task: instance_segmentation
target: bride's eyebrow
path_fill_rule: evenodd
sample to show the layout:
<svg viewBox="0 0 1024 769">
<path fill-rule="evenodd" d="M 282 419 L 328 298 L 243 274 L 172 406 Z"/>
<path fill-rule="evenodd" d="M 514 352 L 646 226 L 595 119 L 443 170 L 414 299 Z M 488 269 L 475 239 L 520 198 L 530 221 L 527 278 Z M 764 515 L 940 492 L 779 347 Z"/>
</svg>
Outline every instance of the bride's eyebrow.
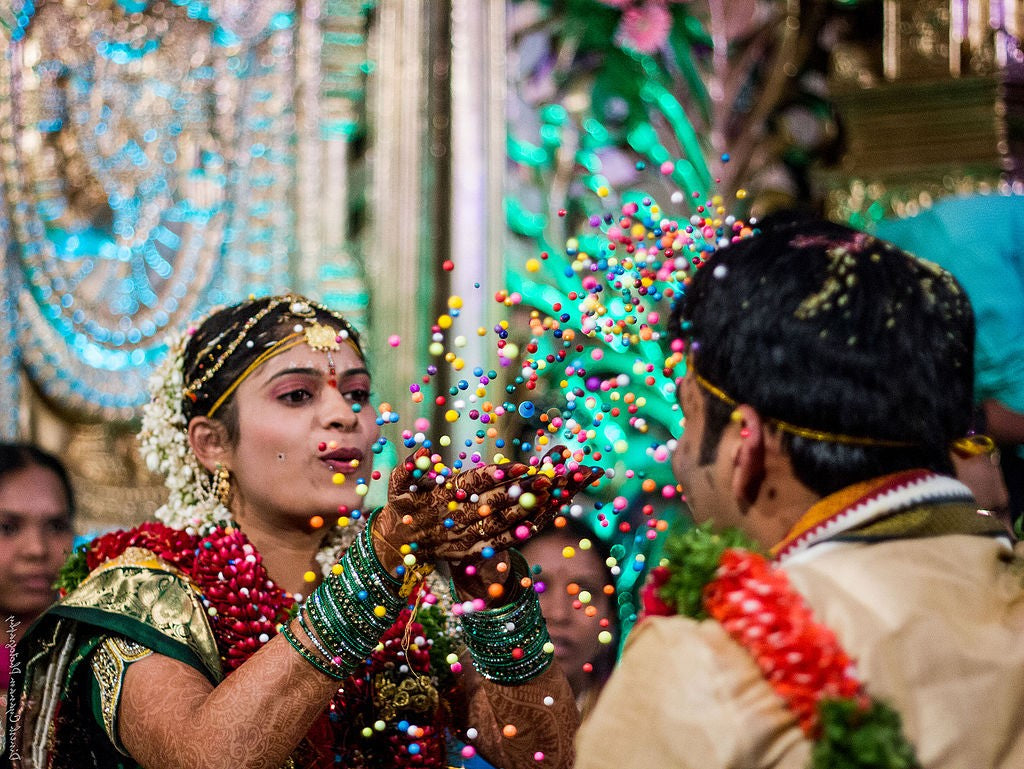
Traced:
<svg viewBox="0 0 1024 769">
<path fill-rule="evenodd" d="M 271 375 L 268 381 L 272 381 L 280 377 L 290 375 L 297 374 L 309 376 L 324 376 L 324 370 L 313 367 L 291 367 L 278 371 Z"/>
<path fill-rule="evenodd" d="M 324 377 L 328 373 L 324 370 L 319 368 L 307 366 L 297 366 L 284 369 L 274 373 L 266 380 L 268 384 L 273 382 L 282 377 L 292 375 L 297 375 L 313 377 Z M 337 375 L 338 379 L 359 375 L 365 375 L 370 378 L 370 371 L 364 367 L 357 367 L 344 370 Z"/>
<path fill-rule="evenodd" d="M 370 375 L 369 370 L 364 367 L 357 367 L 349 369 L 340 372 L 339 377 L 345 377 L 364 374 L 369 377 Z"/>
</svg>

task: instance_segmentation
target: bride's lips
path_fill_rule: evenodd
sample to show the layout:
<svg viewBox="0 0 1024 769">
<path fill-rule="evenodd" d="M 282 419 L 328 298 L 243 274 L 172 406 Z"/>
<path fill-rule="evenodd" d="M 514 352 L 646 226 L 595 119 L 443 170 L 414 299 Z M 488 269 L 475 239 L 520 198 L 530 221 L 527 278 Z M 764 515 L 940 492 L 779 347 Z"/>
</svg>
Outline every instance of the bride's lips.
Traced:
<svg viewBox="0 0 1024 769">
<path fill-rule="evenodd" d="M 356 471 L 363 461 L 364 456 L 363 452 L 358 449 L 349 447 L 340 447 L 340 448 L 321 454 L 318 458 L 333 472 L 350 473 Z"/>
</svg>

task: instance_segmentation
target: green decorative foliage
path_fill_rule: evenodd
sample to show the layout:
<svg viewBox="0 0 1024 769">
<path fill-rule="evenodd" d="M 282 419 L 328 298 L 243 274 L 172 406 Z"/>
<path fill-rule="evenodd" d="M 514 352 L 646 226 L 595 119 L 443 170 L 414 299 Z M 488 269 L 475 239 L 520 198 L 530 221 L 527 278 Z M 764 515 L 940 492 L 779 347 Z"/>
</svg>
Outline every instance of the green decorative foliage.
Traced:
<svg viewBox="0 0 1024 769">
<path fill-rule="evenodd" d="M 920 765 L 915 756 L 913 747 L 903 733 L 899 714 L 886 704 L 873 700 L 866 709 L 860 702 L 850 699 L 822 700 L 819 706 L 820 736 L 814 745 L 810 769 L 918 769 Z"/>
<path fill-rule="evenodd" d="M 455 678 L 451 671 L 451 667 L 447 660 L 449 653 L 458 652 L 459 639 L 447 629 L 447 617 L 444 611 L 436 605 L 421 605 L 415 616 L 414 620 L 423 626 L 424 637 L 434 640 L 428 651 L 431 669 L 438 678 L 438 687 L 443 690 L 455 685 Z"/>
<path fill-rule="evenodd" d="M 723 552 L 733 547 L 754 551 L 758 549 L 754 542 L 738 529 L 728 529 L 718 533 L 712 531 L 710 523 L 705 523 L 686 531 L 670 535 L 664 544 L 663 561 L 671 575 L 658 592 L 659 597 L 667 603 L 674 606 L 679 614 L 697 619 L 709 618 L 703 603 L 703 590 L 714 578 Z"/>
<path fill-rule="evenodd" d="M 87 545 L 83 544 L 74 549 L 65 563 L 61 568 L 54 586 L 60 591 L 69 592 L 77 587 L 85 578 L 89 572 L 86 553 Z"/>
</svg>

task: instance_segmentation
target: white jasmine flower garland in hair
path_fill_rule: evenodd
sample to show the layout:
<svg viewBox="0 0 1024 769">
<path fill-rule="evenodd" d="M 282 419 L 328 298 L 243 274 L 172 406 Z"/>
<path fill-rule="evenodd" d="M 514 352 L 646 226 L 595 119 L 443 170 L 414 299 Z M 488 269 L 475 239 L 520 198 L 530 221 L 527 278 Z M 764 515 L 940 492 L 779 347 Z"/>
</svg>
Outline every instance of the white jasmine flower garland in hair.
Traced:
<svg viewBox="0 0 1024 769">
<path fill-rule="evenodd" d="M 182 410 L 184 353 L 187 342 L 194 329 L 167 338 L 168 352 L 164 359 L 154 370 L 148 382 L 150 399 L 143 409 L 139 440 L 140 452 L 149 470 L 163 475 L 168 494 L 167 502 L 155 512 L 155 517 L 166 525 L 192 533 L 202 533 L 216 526 L 232 524 L 231 512 L 212 493 L 210 478 L 206 470 L 202 468 L 188 443 L 186 421 Z M 317 559 L 325 576 L 365 524 L 364 516 L 345 527 L 335 526 L 328 533 Z"/>
</svg>

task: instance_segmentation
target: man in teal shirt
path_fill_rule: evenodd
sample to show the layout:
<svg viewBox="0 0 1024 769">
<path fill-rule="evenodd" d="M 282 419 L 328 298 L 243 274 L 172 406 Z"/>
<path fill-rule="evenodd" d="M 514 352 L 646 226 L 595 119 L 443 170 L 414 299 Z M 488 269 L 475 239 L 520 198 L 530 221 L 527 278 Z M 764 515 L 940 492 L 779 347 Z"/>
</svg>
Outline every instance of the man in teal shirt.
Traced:
<svg viewBox="0 0 1024 769">
<path fill-rule="evenodd" d="M 934 262 L 951 272 L 963 286 L 973 306 L 976 322 L 975 369 L 975 397 L 983 415 L 985 431 L 1002 447 L 1004 479 L 1010 495 L 1011 515 L 1018 522 L 1024 512 L 1024 331 L 1024 195 L 992 194 L 946 197 L 914 217 L 878 222 L 875 234 L 924 259 Z"/>
</svg>

